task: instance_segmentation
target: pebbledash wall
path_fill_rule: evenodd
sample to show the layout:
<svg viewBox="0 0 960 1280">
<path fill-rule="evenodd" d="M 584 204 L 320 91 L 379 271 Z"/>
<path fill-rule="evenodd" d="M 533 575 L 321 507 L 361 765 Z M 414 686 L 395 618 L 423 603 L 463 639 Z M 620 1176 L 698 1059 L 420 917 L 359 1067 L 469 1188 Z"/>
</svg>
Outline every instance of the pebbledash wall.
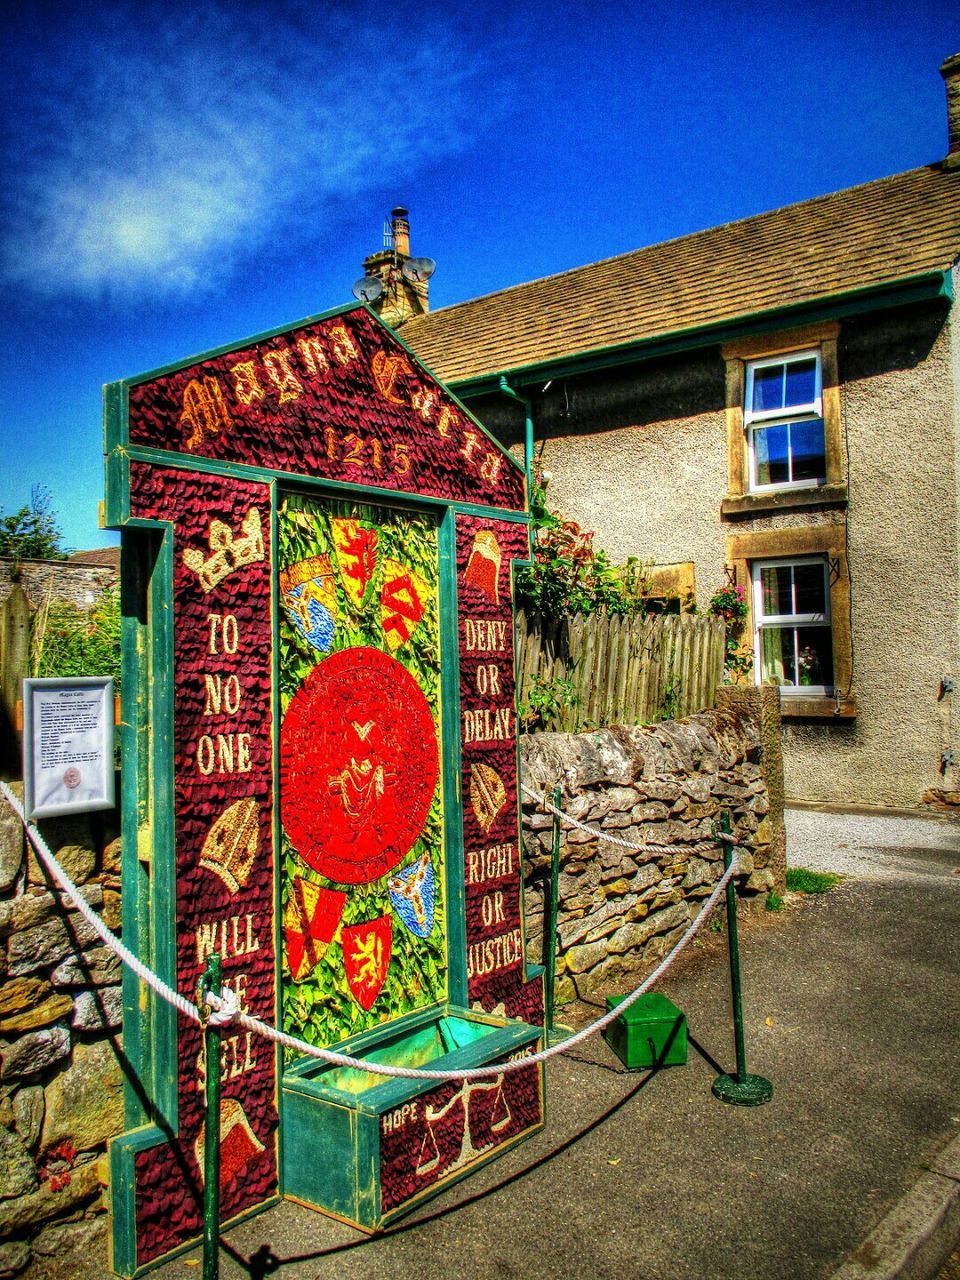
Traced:
<svg viewBox="0 0 960 1280">
<path fill-rule="evenodd" d="M 120 963 L 77 912 L 65 908 L 24 837 L 20 820 L 0 797 L 0 1194 L 0 1276 L 17 1276 L 31 1261 L 92 1247 L 106 1254 L 101 1160 L 107 1138 L 120 1131 L 123 1120 Z M 118 814 L 110 812 L 44 821 L 38 824 L 52 851 L 111 929 L 119 930 L 120 896 Z"/>
<path fill-rule="evenodd" d="M 755 513 L 720 514 L 728 483 L 728 435 L 724 360 L 718 346 L 571 379 L 538 398 L 536 428 L 541 461 L 551 474 L 550 497 L 554 506 L 592 530 L 614 560 L 637 554 L 659 563 L 693 560 L 700 607 L 724 581 L 724 566 L 737 563 L 736 541 L 780 530 L 784 549 L 774 546 L 762 555 L 790 554 L 799 532 L 832 528 L 849 570 L 853 718 L 792 718 L 784 698 L 783 738 L 786 793 L 789 799 L 915 807 L 937 790 L 960 796 L 960 768 L 941 765 L 943 752 L 960 751 L 960 693 L 944 693 L 941 681 L 960 672 L 960 526 L 956 425 L 960 418 L 960 338 L 956 317 L 940 302 L 846 319 L 840 325 L 838 344 L 839 396 L 847 499 Z M 470 405 L 489 429 L 514 447 L 519 438 L 515 405 L 502 396 L 477 399 Z"/>
<path fill-rule="evenodd" d="M 778 690 L 772 689 L 721 689 L 718 707 L 683 720 L 649 727 L 615 727 L 573 735 L 546 733 L 521 738 L 521 776 L 529 790 L 551 797 L 558 782 L 563 790 L 562 811 L 578 822 L 630 843 L 669 846 L 669 853 L 625 849 L 564 823 L 561 830 L 558 930 L 558 1000 L 626 991 L 678 941 L 723 872 L 723 851 L 719 845 L 697 851 L 696 845 L 712 840 L 713 825 L 725 809 L 730 813 L 744 871 L 737 888 L 743 898 L 764 902 L 770 889 L 783 890 L 786 869 Z M 542 954 L 543 900 L 551 854 L 553 818 L 536 800 L 524 796 L 524 817 L 526 925 L 533 956 Z"/>
<path fill-rule="evenodd" d="M 728 807 L 747 861 L 740 894 L 759 900 L 784 880 L 783 794 L 777 690 L 725 688 L 716 710 L 649 728 L 611 728 L 579 735 L 542 734 L 520 740 L 524 783 L 538 793 L 551 792 L 560 777 L 567 813 L 624 839 L 671 844 L 672 853 L 643 855 L 605 844 L 580 831 L 563 828 L 558 997 L 626 989 L 678 940 L 722 871 L 721 848 L 695 853 L 691 846 L 710 837 L 713 821 Z M 123 1128 L 120 964 L 77 913 L 63 906 L 28 845 L 13 810 L 0 804 L 0 1275 L 19 1275 L 31 1262 L 81 1249 L 106 1253 L 102 1156 L 108 1139 Z M 39 825 L 52 850 L 111 928 L 119 931 L 120 909 L 118 814 L 43 821 Z M 543 870 L 550 860 L 551 818 L 534 802 L 524 801 L 526 926 L 534 957 L 542 951 Z"/>
</svg>

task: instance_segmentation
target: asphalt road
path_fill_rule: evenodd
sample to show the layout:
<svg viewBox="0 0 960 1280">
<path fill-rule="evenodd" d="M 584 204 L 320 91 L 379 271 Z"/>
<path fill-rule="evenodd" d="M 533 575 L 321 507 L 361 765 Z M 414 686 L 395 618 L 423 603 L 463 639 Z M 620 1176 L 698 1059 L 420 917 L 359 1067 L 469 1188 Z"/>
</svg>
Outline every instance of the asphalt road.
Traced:
<svg viewBox="0 0 960 1280">
<path fill-rule="evenodd" d="M 725 937 L 710 930 L 660 986 L 688 1015 L 692 1039 L 688 1065 L 651 1073 L 626 1073 L 601 1039 L 553 1062 L 548 1069 L 548 1129 L 374 1239 L 290 1202 L 226 1232 L 222 1277 L 370 1280 L 399 1276 L 558 1280 L 813 1280 L 828 1277 L 919 1177 L 927 1160 L 960 1131 L 960 1061 L 955 1048 L 959 1009 L 960 827 L 953 822 L 796 812 L 788 816 L 789 863 L 844 873 L 842 884 L 824 896 L 788 901 L 785 911 L 754 915 L 741 931 L 748 1068 L 774 1082 L 773 1100 L 757 1109 L 723 1105 L 709 1091 L 717 1072 L 734 1068 Z M 154 1271 L 157 1280 L 197 1276 L 199 1255 L 196 1251 Z M 90 1250 L 76 1266 L 34 1275 L 97 1277 Z M 595 1016 L 596 1010 L 581 1006 L 566 1012 L 576 1024 Z"/>
</svg>

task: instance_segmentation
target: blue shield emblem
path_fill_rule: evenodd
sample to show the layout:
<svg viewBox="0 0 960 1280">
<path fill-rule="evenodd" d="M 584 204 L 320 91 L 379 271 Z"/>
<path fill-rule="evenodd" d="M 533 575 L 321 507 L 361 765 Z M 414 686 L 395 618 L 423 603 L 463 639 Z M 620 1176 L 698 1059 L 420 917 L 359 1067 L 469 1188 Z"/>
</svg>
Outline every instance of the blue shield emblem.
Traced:
<svg viewBox="0 0 960 1280">
<path fill-rule="evenodd" d="M 413 863 L 388 877 L 387 884 L 394 910 L 405 927 L 416 936 L 426 938 L 431 933 L 434 921 L 436 890 L 435 870 L 428 851 Z"/>
<path fill-rule="evenodd" d="M 329 557 L 319 555 L 280 570 L 280 593 L 285 612 L 291 624 L 312 647 L 322 653 L 329 652 L 334 638 L 337 607 L 334 577 Z"/>
</svg>

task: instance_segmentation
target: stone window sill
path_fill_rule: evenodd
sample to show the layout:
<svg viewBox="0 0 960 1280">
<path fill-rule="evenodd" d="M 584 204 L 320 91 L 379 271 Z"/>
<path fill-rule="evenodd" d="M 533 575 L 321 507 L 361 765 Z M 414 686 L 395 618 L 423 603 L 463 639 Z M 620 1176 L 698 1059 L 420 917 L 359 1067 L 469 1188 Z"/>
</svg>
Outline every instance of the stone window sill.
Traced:
<svg viewBox="0 0 960 1280">
<path fill-rule="evenodd" d="M 825 720 L 848 720 L 856 718 L 857 711 L 855 698 L 851 695 L 841 696 L 838 709 L 836 697 L 827 695 L 813 695 L 807 696 L 781 693 L 780 707 L 782 719 L 803 718 L 815 718 Z"/>
<path fill-rule="evenodd" d="M 846 503 L 849 497 L 846 484 L 826 484 L 816 488 L 787 490 L 776 492 L 738 495 L 728 494 L 721 502 L 721 515 L 726 516 L 747 515 L 755 513 L 780 510 L 791 510 L 827 504 Z"/>
</svg>

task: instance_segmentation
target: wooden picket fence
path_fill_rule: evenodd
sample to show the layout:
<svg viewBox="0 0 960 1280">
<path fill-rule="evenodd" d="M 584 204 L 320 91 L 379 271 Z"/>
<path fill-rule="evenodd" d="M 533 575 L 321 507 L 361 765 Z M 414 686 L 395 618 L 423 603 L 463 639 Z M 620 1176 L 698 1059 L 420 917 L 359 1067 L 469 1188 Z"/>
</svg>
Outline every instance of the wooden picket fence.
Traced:
<svg viewBox="0 0 960 1280">
<path fill-rule="evenodd" d="M 17 724 L 17 704 L 21 697 L 22 679 L 29 674 L 30 638 L 30 611 L 28 601 L 19 583 L 14 582 L 8 596 L 0 605 L 0 775 L 7 777 L 19 776 L 20 760 L 20 734 Z"/>
<path fill-rule="evenodd" d="M 530 706 L 531 690 L 545 693 L 563 705 L 547 709 L 538 722 L 529 721 L 537 729 L 573 732 L 609 724 L 646 724 L 683 717 L 715 705 L 717 685 L 722 681 L 725 649 L 724 620 L 711 616 L 657 615 L 623 618 L 602 613 L 551 621 L 519 612 L 517 632 L 517 676 L 520 707 Z"/>
</svg>

